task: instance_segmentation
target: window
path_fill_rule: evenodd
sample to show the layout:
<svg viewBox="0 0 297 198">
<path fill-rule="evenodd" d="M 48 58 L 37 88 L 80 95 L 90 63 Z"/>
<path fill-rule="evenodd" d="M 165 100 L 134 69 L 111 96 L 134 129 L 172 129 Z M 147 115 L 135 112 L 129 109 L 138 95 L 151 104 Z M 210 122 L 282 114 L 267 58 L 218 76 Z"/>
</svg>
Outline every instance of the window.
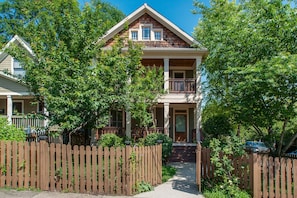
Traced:
<svg viewBox="0 0 297 198">
<path fill-rule="evenodd" d="M 23 101 L 13 101 L 13 107 L 12 105 L 13 110 L 13 114 L 15 115 L 18 114 L 22 114 L 23 112 Z"/>
<path fill-rule="evenodd" d="M 162 41 L 163 39 L 163 30 L 159 28 L 155 29 L 154 29 L 152 24 L 141 24 L 138 29 L 130 29 L 129 36 L 130 39 L 134 41 Z"/>
<path fill-rule="evenodd" d="M 151 40 L 151 28 L 147 26 L 143 26 L 142 29 L 142 40 Z"/>
<path fill-rule="evenodd" d="M 24 71 L 23 67 L 19 61 L 15 59 L 13 59 L 13 74 L 21 78 L 25 76 L 25 69 Z"/>
<path fill-rule="evenodd" d="M 134 40 L 138 40 L 138 31 L 131 31 L 131 39 Z"/>
<path fill-rule="evenodd" d="M 113 127 L 117 127 L 121 128 L 122 126 L 123 116 L 122 118 L 123 114 L 122 111 L 111 111 L 111 116 L 110 125 Z"/>
<path fill-rule="evenodd" d="M 161 31 L 156 31 L 154 32 L 155 40 L 162 40 Z"/>
</svg>

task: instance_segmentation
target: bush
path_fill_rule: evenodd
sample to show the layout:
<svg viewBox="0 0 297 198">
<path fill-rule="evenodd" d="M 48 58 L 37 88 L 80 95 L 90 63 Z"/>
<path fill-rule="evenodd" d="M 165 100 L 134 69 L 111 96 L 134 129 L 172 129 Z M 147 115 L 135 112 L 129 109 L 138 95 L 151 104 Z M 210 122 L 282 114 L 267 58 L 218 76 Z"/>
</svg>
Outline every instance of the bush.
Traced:
<svg viewBox="0 0 297 198">
<path fill-rule="evenodd" d="M 124 146 L 123 139 L 114 134 L 102 134 L 100 138 L 98 144 L 103 147 L 115 147 Z"/>
<path fill-rule="evenodd" d="M 26 137 L 26 135 L 24 131 L 15 127 L 14 125 L 9 125 L 9 124 L 6 118 L 0 118 L 0 140 L 4 140 L 19 141 L 25 141 Z"/>
<path fill-rule="evenodd" d="M 149 146 L 156 145 L 160 139 L 162 142 L 162 161 L 165 162 L 166 162 L 168 158 L 172 153 L 172 143 L 173 143 L 171 138 L 164 134 L 158 133 L 151 133 L 144 138 L 143 142 L 144 146 Z"/>
<path fill-rule="evenodd" d="M 250 198 L 251 196 L 245 191 L 243 191 L 239 189 L 234 189 L 232 195 L 233 196 L 231 196 L 224 191 L 226 190 L 212 189 L 214 190 L 209 190 L 204 192 L 203 195 L 207 198 L 230 198 L 228 197 L 237 198 Z"/>
</svg>

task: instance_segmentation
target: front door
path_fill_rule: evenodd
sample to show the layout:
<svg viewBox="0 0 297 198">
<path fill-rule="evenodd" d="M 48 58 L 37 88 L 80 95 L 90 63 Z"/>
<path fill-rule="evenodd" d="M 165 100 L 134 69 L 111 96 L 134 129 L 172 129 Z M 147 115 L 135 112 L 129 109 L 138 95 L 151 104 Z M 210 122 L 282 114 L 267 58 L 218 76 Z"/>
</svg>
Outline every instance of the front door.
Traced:
<svg viewBox="0 0 297 198">
<path fill-rule="evenodd" d="M 187 140 L 187 114 L 175 114 L 175 141 L 178 142 L 186 142 Z"/>
</svg>

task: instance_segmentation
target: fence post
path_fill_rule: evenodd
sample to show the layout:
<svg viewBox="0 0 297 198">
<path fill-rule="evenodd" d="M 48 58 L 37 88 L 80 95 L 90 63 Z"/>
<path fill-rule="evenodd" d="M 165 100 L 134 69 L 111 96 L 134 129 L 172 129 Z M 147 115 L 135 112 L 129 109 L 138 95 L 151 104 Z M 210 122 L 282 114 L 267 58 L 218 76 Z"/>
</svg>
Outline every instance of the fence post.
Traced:
<svg viewBox="0 0 297 198">
<path fill-rule="evenodd" d="M 201 192 L 201 147 L 200 143 L 197 144 L 196 155 L 196 183 L 198 187 L 199 192 Z"/>
<path fill-rule="evenodd" d="M 41 190 L 48 191 L 49 189 L 49 152 L 48 143 L 45 141 L 40 141 L 39 146 L 38 153 L 39 151 L 39 160 L 38 164 L 39 168 L 38 169 L 39 171 L 38 176 L 40 187 Z"/>
<path fill-rule="evenodd" d="M 253 194 L 253 197 L 256 198 L 260 197 L 261 193 L 261 171 L 260 160 L 260 156 L 258 154 L 254 153 L 250 155 L 250 165 L 251 169 L 250 174 L 250 178 L 251 186 Z"/>
</svg>

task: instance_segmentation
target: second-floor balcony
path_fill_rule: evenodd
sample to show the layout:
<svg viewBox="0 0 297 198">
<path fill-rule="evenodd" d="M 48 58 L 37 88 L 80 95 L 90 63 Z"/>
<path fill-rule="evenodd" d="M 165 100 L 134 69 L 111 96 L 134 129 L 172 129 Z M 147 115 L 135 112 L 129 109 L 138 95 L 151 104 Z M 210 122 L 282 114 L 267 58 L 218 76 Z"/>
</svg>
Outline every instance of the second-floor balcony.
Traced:
<svg viewBox="0 0 297 198">
<path fill-rule="evenodd" d="M 196 83 L 194 78 L 186 78 L 182 79 L 178 78 L 172 78 L 170 79 L 169 80 L 169 92 L 172 93 L 195 93 L 196 91 Z"/>
</svg>

